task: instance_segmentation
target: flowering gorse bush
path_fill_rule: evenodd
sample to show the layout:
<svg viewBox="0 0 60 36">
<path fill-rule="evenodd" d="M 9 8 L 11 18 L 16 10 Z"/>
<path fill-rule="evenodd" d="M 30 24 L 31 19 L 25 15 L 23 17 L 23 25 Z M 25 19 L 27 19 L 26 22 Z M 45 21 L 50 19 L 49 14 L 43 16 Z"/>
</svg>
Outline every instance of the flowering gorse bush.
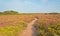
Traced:
<svg viewBox="0 0 60 36">
<path fill-rule="evenodd" d="M 52 24 L 45 26 L 47 25 L 42 24 L 38 24 L 34 27 L 36 27 L 36 30 L 37 36 L 60 36 L 60 23 L 55 23 L 57 24 Z"/>
<path fill-rule="evenodd" d="M 19 21 L 15 24 L 13 24 L 5 26 L 0 27 L 0 36 L 19 36 L 17 34 L 22 30 L 25 28 L 25 23 L 23 21 Z"/>
</svg>

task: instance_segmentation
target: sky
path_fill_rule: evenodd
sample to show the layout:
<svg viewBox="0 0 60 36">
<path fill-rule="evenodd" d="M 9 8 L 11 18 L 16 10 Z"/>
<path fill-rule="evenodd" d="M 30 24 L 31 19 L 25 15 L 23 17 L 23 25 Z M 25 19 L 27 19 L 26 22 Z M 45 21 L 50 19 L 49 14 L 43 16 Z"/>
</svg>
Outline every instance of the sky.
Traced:
<svg viewBox="0 0 60 36">
<path fill-rule="evenodd" d="M 0 11 L 12 10 L 17 11 L 21 13 L 43 13 L 56 12 L 60 13 L 60 0 L 0 0 Z"/>
</svg>

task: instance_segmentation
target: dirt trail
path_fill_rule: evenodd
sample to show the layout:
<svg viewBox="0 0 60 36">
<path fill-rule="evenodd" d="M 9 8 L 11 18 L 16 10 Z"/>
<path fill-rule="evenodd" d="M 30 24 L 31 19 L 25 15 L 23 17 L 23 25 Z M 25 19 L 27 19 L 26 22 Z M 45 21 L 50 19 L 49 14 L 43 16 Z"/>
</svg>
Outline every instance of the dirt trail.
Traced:
<svg viewBox="0 0 60 36">
<path fill-rule="evenodd" d="M 35 30 L 35 29 L 33 25 L 36 23 L 37 19 L 34 19 L 32 22 L 28 23 L 28 25 L 26 29 L 22 31 L 20 35 L 18 36 L 36 36 L 35 32 L 34 34 Z"/>
</svg>

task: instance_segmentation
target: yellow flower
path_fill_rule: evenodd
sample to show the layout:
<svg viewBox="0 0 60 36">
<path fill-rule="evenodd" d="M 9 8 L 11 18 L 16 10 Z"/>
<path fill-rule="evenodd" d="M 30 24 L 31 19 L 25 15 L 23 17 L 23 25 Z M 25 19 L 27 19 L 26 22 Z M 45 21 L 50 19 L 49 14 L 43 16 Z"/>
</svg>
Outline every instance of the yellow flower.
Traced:
<svg viewBox="0 0 60 36">
<path fill-rule="evenodd" d="M 49 31 L 51 28 L 52 27 L 48 27 Z"/>
</svg>

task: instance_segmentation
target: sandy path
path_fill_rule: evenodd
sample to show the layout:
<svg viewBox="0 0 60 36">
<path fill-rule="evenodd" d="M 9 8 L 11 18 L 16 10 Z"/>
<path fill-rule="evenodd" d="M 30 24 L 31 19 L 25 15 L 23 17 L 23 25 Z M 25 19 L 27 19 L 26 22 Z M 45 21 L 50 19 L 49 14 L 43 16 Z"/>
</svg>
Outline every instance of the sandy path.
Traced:
<svg viewBox="0 0 60 36">
<path fill-rule="evenodd" d="M 26 29 L 22 31 L 20 35 L 18 36 L 36 36 L 35 32 L 34 34 L 35 28 L 32 26 L 36 23 L 37 19 L 34 19 L 32 22 L 28 23 L 28 25 Z"/>
</svg>

